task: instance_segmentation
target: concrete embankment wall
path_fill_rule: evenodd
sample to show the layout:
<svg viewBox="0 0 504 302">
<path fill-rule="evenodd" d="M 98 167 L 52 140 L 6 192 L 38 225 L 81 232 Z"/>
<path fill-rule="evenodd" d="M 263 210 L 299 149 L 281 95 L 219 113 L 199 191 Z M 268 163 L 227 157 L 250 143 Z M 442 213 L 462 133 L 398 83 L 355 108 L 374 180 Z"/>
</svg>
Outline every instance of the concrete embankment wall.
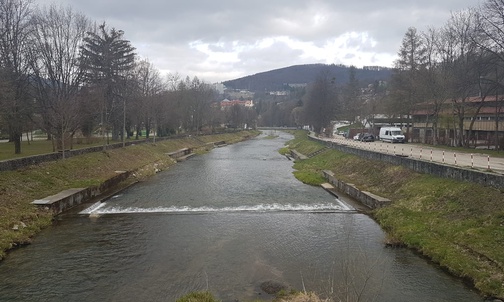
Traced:
<svg viewBox="0 0 504 302">
<path fill-rule="evenodd" d="M 186 156 L 192 153 L 192 149 L 190 148 L 183 148 L 176 151 L 168 153 L 166 154 L 170 157 L 176 159 Z"/>
<path fill-rule="evenodd" d="M 390 204 L 390 200 L 371 193 L 370 192 L 362 191 L 357 188 L 352 184 L 346 183 L 335 178 L 333 172 L 326 170 L 323 171 L 324 176 L 328 181 L 331 184 L 340 191 L 360 202 L 366 206 L 371 209 L 376 209 Z"/>
<path fill-rule="evenodd" d="M 494 173 L 487 173 L 475 170 L 467 169 L 445 165 L 438 163 L 418 160 L 405 157 L 381 153 L 368 150 L 360 149 L 338 144 L 333 142 L 329 142 L 310 137 L 310 139 L 321 142 L 333 149 L 358 156 L 363 158 L 382 161 L 396 165 L 400 165 L 420 173 L 424 173 L 446 178 L 472 182 L 486 186 L 490 186 L 499 189 L 504 189 L 504 176 Z"/>
<path fill-rule="evenodd" d="M 115 176 L 105 181 L 101 185 L 85 188 L 74 188 L 65 190 L 51 196 L 41 199 L 33 201 L 32 204 L 49 209 L 56 215 L 61 213 L 73 207 L 88 201 L 93 198 L 99 196 L 116 187 L 130 176 L 131 172 L 127 171 L 117 171 Z"/>
<path fill-rule="evenodd" d="M 291 156 L 295 159 L 298 159 L 303 160 L 309 158 L 303 154 L 300 153 L 295 150 L 290 150 L 290 152 Z"/>
</svg>

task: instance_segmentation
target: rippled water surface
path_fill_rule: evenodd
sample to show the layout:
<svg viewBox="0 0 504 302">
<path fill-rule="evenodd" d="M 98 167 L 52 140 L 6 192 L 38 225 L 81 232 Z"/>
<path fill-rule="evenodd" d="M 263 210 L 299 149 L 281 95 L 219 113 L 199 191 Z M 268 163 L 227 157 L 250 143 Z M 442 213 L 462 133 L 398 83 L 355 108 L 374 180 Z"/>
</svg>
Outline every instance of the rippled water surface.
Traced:
<svg viewBox="0 0 504 302">
<path fill-rule="evenodd" d="M 259 289 L 260 282 L 275 280 L 300 290 L 304 288 L 343 299 L 362 291 L 362 301 L 483 301 L 478 295 L 453 278 L 407 250 L 383 248 L 384 235 L 377 224 L 367 216 L 358 213 L 320 188 L 303 185 L 292 176 L 292 162 L 276 152 L 291 136 L 277 132 L 281 137 L 267 140 L 264 135 L 256 139 L 214 150 L 206 155 L 195 157 L 132 187 L 111 199 L 74 214 L 63 215 L 55 226 L 43 231 L 30 246 L 14 251 L 0 266 L 0 301 L 174 301 L 186 292 L 208 289 L 223 301 L 248 301 L 271 298 Z"/>
</svg>

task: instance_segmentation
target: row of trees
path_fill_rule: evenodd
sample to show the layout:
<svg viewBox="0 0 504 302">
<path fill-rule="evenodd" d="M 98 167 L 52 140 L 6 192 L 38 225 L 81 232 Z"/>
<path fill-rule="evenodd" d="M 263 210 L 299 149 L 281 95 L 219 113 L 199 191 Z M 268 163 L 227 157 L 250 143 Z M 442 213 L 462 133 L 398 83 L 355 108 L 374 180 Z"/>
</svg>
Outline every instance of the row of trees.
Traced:
<svg viewBox="0 0 504 302">
<path fill-rule="evenodd" d="M 59 150 L 64 150 L 70 147 L 72 137 L 78 132 L 88 137 L 99 132 L 103 137 L 104 144 L 109 142 L 109 132 L 112 140 L 125 139 L 135 134 L 137 139 L 140 133 L 166 135 L 181 131 L 199 132 L 204 128 L 214 129 L 224 124 L 234 127 L 252 126 L 259 122 L 265 125 L 277 125 L 281 126 L 306 123 L 307 117 L 318 108 L 315 102 L 306 102 L 306 107 L 301 107 L 306 99 L 304 88 L 291 95 L 295 101 L 282 99 L 278 102 L 267 98 L 258 101 L 254 111 L 237 105 L 224 112 L 215 104 L 216 92 L 210 85 L 196 78 L 183 78 L 177 74 L 171 74 L 164 78 L 154 66 L 146 60 L 139 59 L 132 44 L 123 38 L 124 32 L 107 27 L 105 23 L 98 25 L 70 8 L 52 6 L 40 8 L 36 7 L 32 0 L 0 0 L 0 105 L 2 109 L 0 116 L 0 131 L 8 134 L 15 147 L 15 153 L 21 153 L 22 133 L 35 129 L 41 129 L 57 142 Z M 329 80 L 309 90 L 311 94 L 318 93 L 329 102 L 329 97 L 334 91 L 334 78 Z M 332 111 L 325 104 L 322 109 L 328 119 Z M 293 117 L 291 111 L 296 108 L 305 113 Z M 322 120 L 315 119 L 322 128 Z M 325 79 L 326 74 L 318 80 Z"/>
<path fill-rule="evenodd" d="M 423 109 L 429 111 L 427 123 L 433 130 L 433 143 L 438 144 L 438 128 L 442 120 L 451 124 L 455 134 L 457 146 L 468 146 L 475 117 L 478 115 L 486 100 L 503 92 L 504 76 L 504 0 L 487 0 L 479 7 L 453 13 L 445 25 L 439 28 L 430 28 L 424 32 L 419 32 L 413 27 L 409 28 L 404 37 L 399 52 L 399 58 L 396 62 L 396 71 L 391 82 L 390 111 L 398 115 L 408 115 L 423 102 Z M 470 97 L 479 96 L 483 100 L 475 107 L 469 104 Z M 443 108 L 448 104 L 453 109 L 449 116 L 442 116 Z M 464 120 L 468 117 L 473 117 L 468 131 L 464 131 Z M 496 133 L 498 130 L 498 117 L 496 123 Z"/>
<path fill-rule="evenodd" d="M 147 136 L 152 132 L 164 135 L 180 131 L 199 131 L 204 127 L 215 127 L 226 121 L 233 114 L 237 124 L 243 123 L 241 108 L 235 109 L 226 116 L 218 107 L 211 105 L 216 93 L 212 86 L 196 78 L 183 78 L 177 74 L 171 74 L 164 78 L 148 60 L 139 58 L 130 42 L 124 39 L 123 31 L 108 27 L 105 23 L 98 25 L 70 8 L 52 6 L 41 8 L 36 7 L 32 0 L 0 0 L 0 104 L 1 108 L 0 127 L 2 133 L 8 133 L 10 140 L 14 142 L 16 154 L 21 153 L 22 133 L 35 129 L 41 129 L 57 141 L 61 150 L 68 149 L 71 139 L 78 131 L 87 137 L 99 132 L 108 144 L 109 132 L 113 140 L 129 138 L 135 132 L 137 137 L 144 130 Z"/>
<path fill-rule="evenodd" d="M 292 126 L 312 125 L 317 132 L 329 127 L 330 121 L 335 119 L 354 120 L 356 116 L 379 113 L 401 116 L 410 114 L 419 104 L 428 101 L 429 119 L 436 144 L 439 123 L 447 117 L 441 116 L 443 106 L 449 103 L 453 109 L 450 122 L 455 130 L 458 145 L 467 145 L 470 134 L 464 130 L 464 121 L 469 115 L 477 116 L 479 108 L 469 107 L 469 97 L 480 94 L 483 100 L 503 90 L 504 80 L 504 0 L 488 0 L 480 7 L 454 13 L 443 27 L 420 32 L 413 27 L 409 28 L 404 37 L 388 92 L 378 84 L 372 85 L 367 99 L 361 98 L 362 87 L 356 77 L 355 67 L 350 69 L 347 85 L 337 87 L 335 78 L 327 71 L 323 72 L 307 87 L 293 89 L 289 97 L 276 97 L 256 95 L 256 107 L 254 111 L 237 106 L 225 112 L 211 103 L 217 99 L 215 90 L 208 84 L 196 78 L 183 78 L 177 74 L 163 77 L 149 61 L 140 59 L 122 31 L 107 27 L 105 23 L 98 25 L 70 8 L 52 6 L 41 8 L 36 7 L 32 0 L 0 0 L 0 128 L 15 144 L 15 152 L 20 154 L 22 133 L 39 127 L 58 141 L 62 150 L 68 149 L 69 139 L 78 131 L 87 137 L 99 132 L 107 142 L 110 132 L 112 140 L 125 139 L 136 133 L 166 135 L 180 131 L 193 131 L 197 133 L 203 129 L 214 129 L 224 123 L 236 127 L 259 123 L 263 125 Z"/>
</svg>

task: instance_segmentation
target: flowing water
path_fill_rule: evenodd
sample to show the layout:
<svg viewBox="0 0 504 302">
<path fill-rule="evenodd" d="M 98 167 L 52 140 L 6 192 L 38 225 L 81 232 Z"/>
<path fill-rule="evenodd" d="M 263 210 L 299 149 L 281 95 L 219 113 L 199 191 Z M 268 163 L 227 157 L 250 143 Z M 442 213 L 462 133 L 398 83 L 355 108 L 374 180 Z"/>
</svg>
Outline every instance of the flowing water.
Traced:
<svg viewBox="0 0 504 302">
<path fill-rule="evenodd" d="M 93 205 L 81 211 L 60 216 L 56 225 L 45 230 L 35 238 L 33 244 L 13 252 L 0 265 L 0 301 L 173 301 L 190 291 L 209 290 L 221 301 L 272 300 L 259 287 L 261 283 L 270 280 L 283 283 L 299 290 L 313 291 L 342 300 L 356 301 L 359 296 L 361 301 L 484 301 L 478 295 L 459 280 L 449 276 L 435 266 L 406 249 L 390 249 L 383 246 L 384 233 L 374 221 L 321 189 L 302 184 L 293 177 L 292 162 L 277 152 L 291 137 L 283 132 L 276 139 L 268 139 L 265 134 L 252 140 L 212 150 L 209 154 L 195 157 L 130 188 L 104 202 Z"/>
</svg>

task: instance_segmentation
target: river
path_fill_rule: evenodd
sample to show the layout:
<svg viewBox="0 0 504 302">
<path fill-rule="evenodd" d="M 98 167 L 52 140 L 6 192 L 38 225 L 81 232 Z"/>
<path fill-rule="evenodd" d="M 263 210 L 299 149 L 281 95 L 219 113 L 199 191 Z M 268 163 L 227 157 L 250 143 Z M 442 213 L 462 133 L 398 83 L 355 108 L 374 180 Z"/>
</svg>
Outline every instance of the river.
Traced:
<svg viewBox="0 0 504 302">
<path fill-rule="evenodd" d="M 272 300 L 259 286 L 262 282 L 273 280 L 300 290 L 312 291 L 350 301 L 394 301 L 484 301 L 476 292 L 465 286 L 461 280 L 449 276 L 436 266 L 406 249 L 384 248 L 384 233 L 373 220 L 319 188 L 302 184 L 292 176 L 292 162 L 277 152 L 292 136 L 277 131 L 275 139 L 266 138 L 268 132 L 252 140 L 212 150 L 207 154 L 192 158 L 129 188 L 105 202 L 59 216 L 55 225 L 42 231 L 30 245 L 12 252 L 0 265 L 0 301 L 173 301 L 190 291 L 209 290 L 221 301 Z"/>
</svg>

